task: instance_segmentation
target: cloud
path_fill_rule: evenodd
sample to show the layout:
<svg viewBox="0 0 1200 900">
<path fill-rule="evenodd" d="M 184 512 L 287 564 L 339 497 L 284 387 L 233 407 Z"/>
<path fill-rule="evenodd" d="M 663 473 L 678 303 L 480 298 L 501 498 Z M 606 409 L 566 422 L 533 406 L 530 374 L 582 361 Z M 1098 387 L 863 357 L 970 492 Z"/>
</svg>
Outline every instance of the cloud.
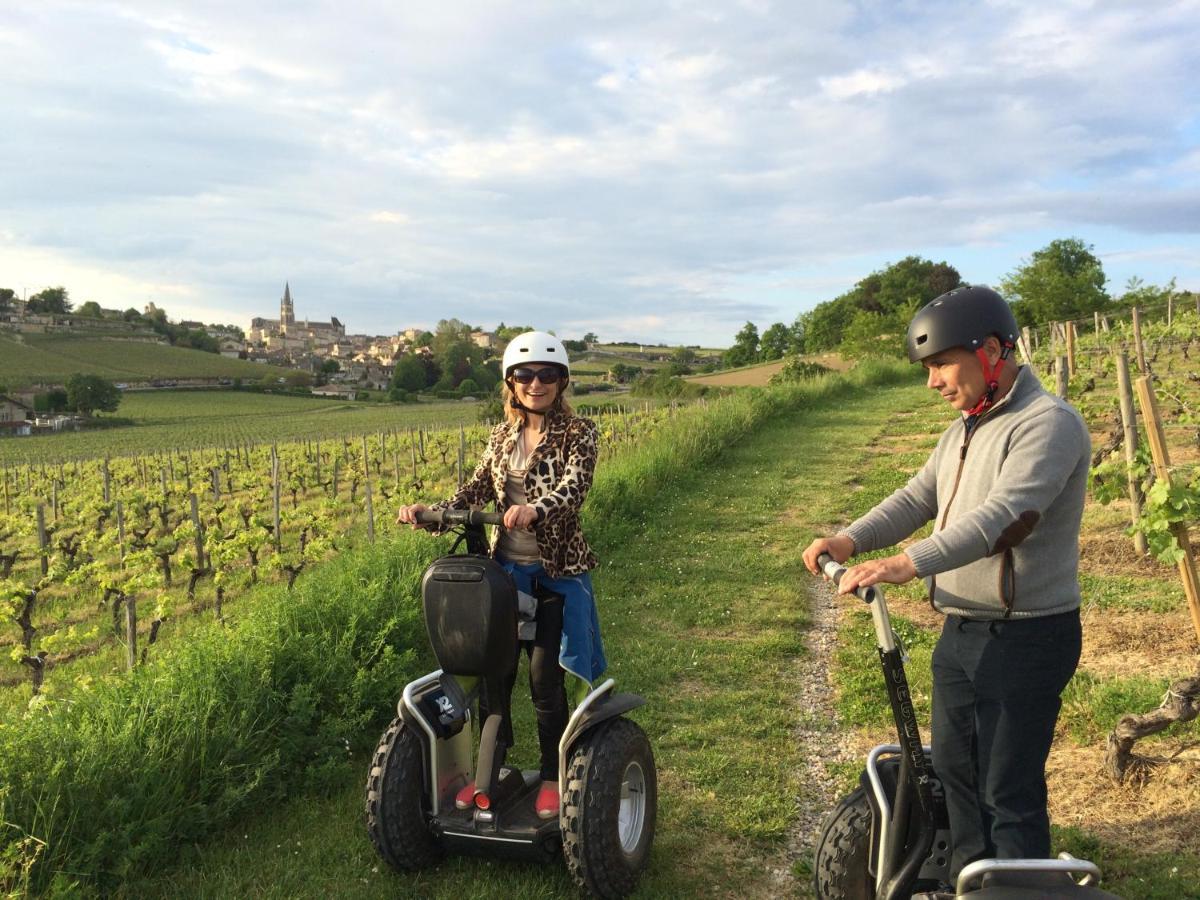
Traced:
<svg viewBox="0 0 1200 900">
<path fill-rule="evenodd" d="M 551 2 L 407 6 L 214 2 L 185 9 L 153 0 L 84 6 L 49 0 L 0 15 L 6 69 L 0 99 L 9 116 L 0 138 L 0 221 L 9 234 L 0 282 L 48 267 L 76 277 L 45 277 L 114 306 L 173 284 L 215 313 L 270 314 L 287 279 L 305 315 L 342 318 L 352 330 L 387 332 L 453 315 L 485 326 L 503 320 L 657 340 L 726 344 L 747 318 L 769 325 L 838 294 L 872 270 L 911 253 L 971 261 L 973 280 L 993 281 L 1051 238 L 1074 233 L 1094 241 L 1113 273 L 1200 280 L 1195 256 L 1151 252 L 1197 232 L 1200 113 L 1194 48 L 1200 33 L 1195 0 L 1138 4 L 994 2 L 951 17 L 941 8 L 854 7 L 829 0 L 795 8 L 761 2 L 680 6 L 624 2 L 582 7 Z M 163 288 L 160 306 L 182 315 L 184 298 Z"/>
</svg>

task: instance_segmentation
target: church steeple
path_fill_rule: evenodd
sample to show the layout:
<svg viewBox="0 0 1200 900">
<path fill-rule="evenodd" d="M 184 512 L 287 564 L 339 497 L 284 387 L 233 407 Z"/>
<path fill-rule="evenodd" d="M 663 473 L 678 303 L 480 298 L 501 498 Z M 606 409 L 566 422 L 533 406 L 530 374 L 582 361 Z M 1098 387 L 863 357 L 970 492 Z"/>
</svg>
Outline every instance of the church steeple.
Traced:
<svg viewBox="0 0 1200 900">
<path fill-rule="evenodd" d="M 285 282 L 285 292 L 281 301 L 280 316 L 280 333 L 286 335 L 289 327 L 295 324 L 294 309 L 293 302 L 290 293 L 290 283 Z"/>
</svg>

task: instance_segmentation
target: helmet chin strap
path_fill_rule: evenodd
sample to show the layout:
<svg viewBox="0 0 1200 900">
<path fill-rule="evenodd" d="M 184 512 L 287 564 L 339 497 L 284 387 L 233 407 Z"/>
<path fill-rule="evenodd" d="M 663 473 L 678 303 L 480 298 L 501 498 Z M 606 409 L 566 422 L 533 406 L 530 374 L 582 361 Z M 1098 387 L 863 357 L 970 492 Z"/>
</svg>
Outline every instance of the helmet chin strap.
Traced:
<svg viewBox="0 0 1200 900">
<path fill-rule="evenodd" d="M 1001 344 L 1001 353 L 994 367 L 990 362 L 984 347 L 977 348 L 975 353 L 981 364 L 982 372 L 987 388 L 974 407 L 967 411 L 968 416 L 977 416 L 995 403 L 995 395 L 999 387 L 999 373 L 1014 347 L 1010 344 Z"/>
</svg>

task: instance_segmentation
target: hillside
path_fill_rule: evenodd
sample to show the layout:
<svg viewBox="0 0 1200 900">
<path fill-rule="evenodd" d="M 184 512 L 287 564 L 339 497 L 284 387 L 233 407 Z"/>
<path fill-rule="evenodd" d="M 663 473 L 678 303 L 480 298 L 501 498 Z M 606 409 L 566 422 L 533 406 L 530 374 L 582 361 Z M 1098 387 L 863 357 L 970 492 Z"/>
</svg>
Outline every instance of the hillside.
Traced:
<svg viewBox="0 0 1200 900">
<path fill-rule="evenodd" d="M 106 337 L 47 334 L 26 334 L 0 333 L 0 383 L 10 389 L 42 383 L 61 383 L 73 373 L 95 374 L 115 381 L 140 382 L 162 379 L 207 378 L 241 378 L 254 381 L 283 371 L 277 368 L 190 349 L 183 349 L 161 343 Z"/>
<path fill-rule="evenodd" d="M 722 387 L 750 387 L 767 385 L 772 377 L 782 369 L 784 364 L 783 359 L 702 375 L 687 376 L 687 380 L 703 385 Z M 817 363 L 835 371 L 846 371 L 851 365 L 835 352 L 804 357 L 809 361 Z"/>
</svg>

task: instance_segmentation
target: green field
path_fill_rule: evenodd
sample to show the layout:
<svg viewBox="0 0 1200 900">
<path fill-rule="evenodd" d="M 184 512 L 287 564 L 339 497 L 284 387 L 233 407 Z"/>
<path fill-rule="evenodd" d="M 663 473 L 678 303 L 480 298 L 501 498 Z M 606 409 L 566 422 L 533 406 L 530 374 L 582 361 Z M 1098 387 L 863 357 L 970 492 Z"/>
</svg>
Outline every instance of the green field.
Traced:
<svg viewBox="0 0 1200 900">
<path fill-rule="evenodd" d="M 94 374 L 116 381 L 139 382 L 157 379 L 204 378 L 240 378 L 257 381 L 268 375 L 284 373 L 281 369 L 209 353 L 143 341 L 62 334 L 24 334 L 6 333 L 0 336 L 0 383 L 9 389 L 43 383 L 61 383 L 74 373 Z"/>
</svg>

